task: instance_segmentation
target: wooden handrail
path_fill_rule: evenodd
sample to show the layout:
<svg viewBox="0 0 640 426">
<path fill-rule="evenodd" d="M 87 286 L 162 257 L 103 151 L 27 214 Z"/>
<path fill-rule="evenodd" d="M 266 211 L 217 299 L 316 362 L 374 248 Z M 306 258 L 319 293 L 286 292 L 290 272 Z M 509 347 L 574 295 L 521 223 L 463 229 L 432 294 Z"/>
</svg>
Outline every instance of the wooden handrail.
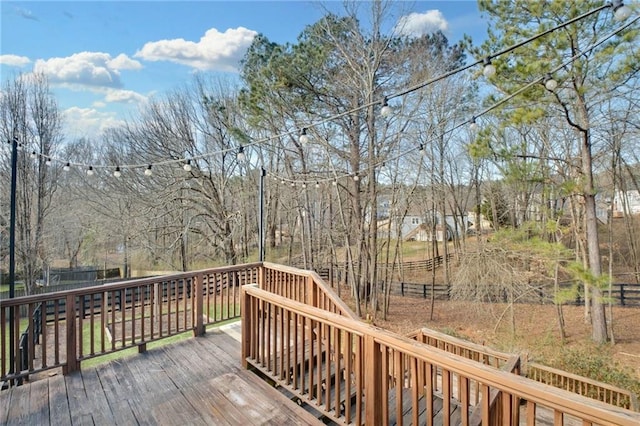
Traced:
<svg viewBox="0 0 640 426">
<path fill-rule="evenodd" d="M 381 395 L 389 396 L 391 383 L 397 383 L 393 389 L 402 389 L 406 379 L 411 386 L 413 407 L 425 391 L 415 387 L 419 383 L 432 383 L 432 375 L 422 382 L 417 373 L 421 371 L 440 371 L 443 379 L 443 401 L 446 407 L 452 396 L 450 374 L 456 374 L 461 386 L 467 390 L 470 379 L 480 383 L 486 394 L 494 390 L 502 393 L 501 416 L 508 419 L 513 415 L 513 401 L 524 399 L 534 407 L 545 407 L 553 410 L 556 416 L 570 415 L 589 423 L 603 424 L 636 425 L 640 420 L 640 414 L 544 385 L 529 379 L 450 354 L 435 348 L 358 321 L 279 296 L 252 286 L 242 287 L 244 304 L 243 320 L 249 323 L 243 328 L 245 345 L 243 355 L 251 363 L 256 365 L 278 383 L 297 391 L 288 383 L 289 373 L 280 369 L 276 360 L 289 359 L 289 339 L 278 339 L 290 332 L 288 326 L 294 327 L 294 332 L 308 338 L 304 341 L 311 346 L 311 358 L 318 365 L 320 359 L 334 360 L 344 358 L 343 361 L 334 362 L 328 367 L 343 371 L 349 358 L 353 363 L 352 371 L 348 371 L 356 389 L 371 389 L 375 384 L 368 383 L 375 375 L 365 371 L 369 367 L 363 360 L 374 360 L 374 365 L 381 365 L 376 373 L 382 375 L 382 390 L 358 393 L 364 402 L 363 412 L 367 419 L 350 419 L 357 424 L 381 424 L 384 411 L 389 415 L 389 407 L 378 407 L 372 407 Z M 327 390 L 333 386 L 331 381 L 325 379 L 316 391 L 302 388 L 304 398 L 323 404 L 331 393 Z M 482 422 L 488 425 L 491 417 L 498 414 L 483 409 Z M 382 358 L 377 364 L 377 354 L 368 354 L 368 350 L 382 351 Z M 401 370 L 390 372 L 389 367 L 398 365 Z M 332 335 L 339 342 L 336 347 L 331 344 Z M 469 410 L 472 405 L 465 395 L 468 406 L 461 409 Z M 344 338 L 352 343 L 344 348 Z M 335 416 L 335 411 L 327 410 L 329 415 Z M 371 412 L 380 417 L 367 417 Z M 396 375 L 401 371 L 406 372 L 401 376 Z M 392 355 L 393 360 L 389 360 L 388 354 Z M 370 402 L 371 395 L 376 399 Z M 320 358 L 321 353 L 327 358 Z"/>
<path fill-rule="evenodd" d="M 497 351 L 491 348 L 461 339 L 434 330 L 422 328 L 408 334 L 407 337 L 456 355 L 498 368 L 502 367 L 510 361 L 514 355 Z"/>
<path fill-rule="evenodd" d="M 319 308 L 355 319 L 359 318 L 324 280 L 314 271 L 303 270 L 294 267 L 264 262 L 262 265 L 266 271 L 275 271 L 285 275 L 275 275 L 269 283 L 259 287 L 293 300 L 302 301 L 306 303 Z M 299 285 L 304 287 L 305 294 L 298 296 L 291 288 L 284 291 L 280 281 L 291 276 L 303 278 L 305 281 Z"/>
<path fill-rule="evenodd" d="M 526 364 L 526 376 L 532 380 L 562 389 L 617 406 L 635 411 L 639 411 L 637 396 L 631 391 L 618 387 L 550 367 L 536 363 L 530 362 Z"/>
</svg>

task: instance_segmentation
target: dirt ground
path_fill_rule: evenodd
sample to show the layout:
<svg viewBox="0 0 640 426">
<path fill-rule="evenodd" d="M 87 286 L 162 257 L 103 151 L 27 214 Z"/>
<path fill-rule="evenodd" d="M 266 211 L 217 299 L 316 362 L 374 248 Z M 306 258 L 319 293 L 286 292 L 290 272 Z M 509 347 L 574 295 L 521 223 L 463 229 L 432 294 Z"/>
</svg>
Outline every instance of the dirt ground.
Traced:
<svg viewBox="0 0 640 426">
<path fill-rule="evenodd" d="M 563 306 L 566 336 L 564 343 L 560 337 L 556 307 L 552 305 L 537 305 L 517 304 L 514 311 L 515 325 L 515 335 L 512 331 L 511 322 L 512 317 L 507 305 L 494 305 L 455 301 L 436 301 L 432 319 L 430 319 L 430 300 L 392 296 L 389 315 L 386 322 L 378 317 L 373 322 L 377 326 L 404 334 L 422 327 L 426 327 L 507 352 L 527 353 L 529 359 L 547 364 L 560 356 L 563 351 L 577 349 L 590 353 L 609 354 L 612 363 L 634 372 L 640 381 L 640 308 L 613 307 L 613 326 L 615 343 L 599 346 L 593 344 L 590 339 L 591 331 L 590 326 L 585 321 L 585 308 L 577 306 Z"/>
</svg>

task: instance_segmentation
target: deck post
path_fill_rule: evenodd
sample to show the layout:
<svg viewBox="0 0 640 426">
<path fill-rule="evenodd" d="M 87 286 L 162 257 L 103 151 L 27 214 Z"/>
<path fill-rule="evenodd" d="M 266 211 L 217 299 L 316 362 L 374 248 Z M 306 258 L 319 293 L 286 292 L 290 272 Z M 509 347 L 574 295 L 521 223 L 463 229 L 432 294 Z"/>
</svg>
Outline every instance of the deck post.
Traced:
<svg viewBox="0 0 640 426">
<path fill-rule="evenodd" d="M 66 365 L 63 369 L 63 374 L 67 375 L 78 370 L 79 368 L 79 363 L 77 359 L 77 347 L 76 324 L 76 299 L 74 295 L 67 295 L 65 303 L 66 329 L 66 356 L 67 360 Z"/>
<path fill-rule="evenodd" d="M 194 336 L 201 336 L 205 334 L 205 329 L 203 320 L 204 304 L 204 292 L 203 281 L 200 276 L 196 276 L 193 278 L 193 282 L 195 297 L 195 317 L 194 332 Z"/>
<path fill-rule="evenodd" d="M 241 296 L 240 301 L 241 305 L 240 309 L 241 315 L 241 359 L 243 368 L 248 370 L 249 366 L 247 359 L 250 355 L 251 341 L 252 319 L 253 311 L 250 307 L 250 297 L 247 292 L 247 289 L 252 287 L 256 288 L 257 284 L 253 284 L 249 285 L 245 285 L 241 287 Z"/>
<path fill-rule="evenodd" d="M 364 367 L 366 365 L 364 377 L 365 381 L 364 385 L 365 397 L 365 425 L 382 425 L 383 421 L 382 417 L 383 409 L 382 388 L 383 384 L 382 375 L 382 358 L 381 345 L 375 341 L 375 337 L 370 334 L 366 334 L 365 339 Z"/>
</svg>

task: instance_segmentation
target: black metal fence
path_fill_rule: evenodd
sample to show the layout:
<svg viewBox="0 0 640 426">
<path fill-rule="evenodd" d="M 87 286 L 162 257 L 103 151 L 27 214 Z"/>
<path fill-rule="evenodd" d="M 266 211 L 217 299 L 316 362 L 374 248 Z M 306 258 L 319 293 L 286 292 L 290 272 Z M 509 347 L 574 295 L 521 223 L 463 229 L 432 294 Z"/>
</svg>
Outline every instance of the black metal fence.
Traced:
<svg viewBox="0 0 640 426">
<path fill-rule="evenodd" d="M 390 293 L 393 295 L 418 298 L 431 298 L 432 290 L 435 300 L 449 300 L 451 293 L 451 287 L 443 284 L 417 283 L 402 282 L 390 282 Z M 640 307 L 640 284 L 628 283 L 612 283 L 611 298 L 614 304 L 619 306 Z M 554 300 L 553 293 L 553 288 L 550 286 L 533 286 L 528 294 L 518 298 L 518 302 L 525 303 L 550 303 Z M 564 302 L 566 304 L 573 304 L 580 305 L 584 303 L 584 296 L 581 288 L 572 299 Z M 491 298 L 495 301 L 508 301 L 508 297 L 506 293 L 503 289 L 497 289 Z M 574 285 L 571 283 L 561 283 L 561 289 L 568 289 Z M 381 282 L 381 290 L 384 291 L 385 284 Z M 608 290 L 605 290 L 603 296 L 608 297 Z"/>
</svg>

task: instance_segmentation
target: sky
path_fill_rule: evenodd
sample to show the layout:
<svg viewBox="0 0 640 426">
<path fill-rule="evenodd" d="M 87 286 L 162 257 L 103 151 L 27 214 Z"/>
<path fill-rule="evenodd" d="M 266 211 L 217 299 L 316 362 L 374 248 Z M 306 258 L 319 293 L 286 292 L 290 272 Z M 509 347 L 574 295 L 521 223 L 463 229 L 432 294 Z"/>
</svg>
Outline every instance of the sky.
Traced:
<svg viewBox="0 0 640 426">
<path fill-rule="evenodd" d="M 1 1 L 0 75 L 3 84 L 21 73 L 42 72 L 47 76 L 64 118 L 66 136 L 70 138 L 91 137 L 131 116 L 153 96 L 160 96 L 189 83 L 195 73 L 214 73 L 237 78 L 239 63 L 256 34 L 264 34 L 270 41 L 283 44 L 289 42 L 294 43 L 305 27 L 318 21 L 327 10 L 343 15 L 343 3 L 339 1 L 318 2 L 302 1 L 104 1 Z M 467 0 L 395 2 L 387 30 L 391 31 L 398 23 L 409 36 L 440 30 L 454 43 L 467 34 L 476 42 L 482 40 L 486 33 L 486 24 L 479 15 L 476 1 Z M 367 2 L 359 2 L 363 14 L 367 9 Z"/>
</svg>

